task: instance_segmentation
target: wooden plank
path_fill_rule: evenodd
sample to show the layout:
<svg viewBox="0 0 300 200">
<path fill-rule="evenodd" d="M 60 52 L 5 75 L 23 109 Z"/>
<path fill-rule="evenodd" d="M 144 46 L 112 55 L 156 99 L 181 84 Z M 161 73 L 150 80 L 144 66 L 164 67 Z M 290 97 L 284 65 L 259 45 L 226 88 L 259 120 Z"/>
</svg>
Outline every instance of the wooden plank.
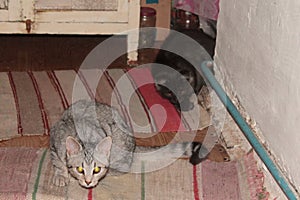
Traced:
<svg viewBox="0 0 300 200">
<path fill-rule="evenodd" d="M 33 21 L 35 13 L 34 12 L 34 0 L 22 0 L 24 1 L 20 1 L 21 8 L 20 10 L 22 14 L 22 17 L 24 21 L 28 19 L 32 20 Z M 9 12 L 15 12 L 15 10 L 13 10 L 9 9 Z"/>
<path fill-rule="evenodd" d="M 8 17 L 7 21 L 18 21 L 22 20 L 22 16 L 21 7 L 20 1 L 16 0 L 11 0 L 9 1 L 8 10 L 9 8 L 8 13 Z"/>
<path fill-rule="evenodd" d="M 25 24 L 24 22 L 0 22 L 0 33 L 6 34 L 15 33 L 27 33 L 26 29 Z"/>
<path fill-rule="evenodd" d="M 49 0 L 37 0 L 35 4 L 35 9 L 38 10 L 92 10 L 105 11 L 109 11 L 118 10 L 118 4 L 119 6 L 122 2 L 126 3 L 126 1 L 118 0 Z"/>
<path fill-rule="evenodd" d="M 96 34 L 97 35 L 101 34 L 106 35 L 117 34 L 121 34 L 128 29 L 128 25 L 125 23 L 36 23 L 38 24 L 33 24 L 32 33 L 45 34 L 83 34 L 92 35 Z"/>
<path fill-rule="evenodd" d="M 8 18 L 9 14 L 7 10 L 0 10 L 0 21 L 8 21 L 9 17 Z"/>
<path fill-rule="evenodd" d="M 139 28 L 140 14 L 140 2 L 135 0 L 131 0 L 129 6 L 130 10 L 129 15 L 128 30 L 135 29 L 135 31 L 130 31 L 128 35 L 127 45 L 128 47 L 128 60 L 131 61 L 137 61 L 138 54 L 137 51 L 138 46 L 139 34 L 137 28 Z"/>
<path fill-rule="evenodd" d="M 89 9 L 85 10 L 77 10 L 70 8 L 66 5 L 64 5 L 59 9 L 51 10 L 53 9 L 36 9 L 35 21 L 40 22 L 70 22 L 74 23 L 83 22 L 96 22 L 107 23 L 111 22 L 120 23 L 124 23 L 129 21 L 128 17 L 130 12 L 135 12 L 136 8 L 130 7 L 128 1 L 119 1 L 117 10 L 105 11 L 97 11 Z M 135 2 L 137 1 L 132 1 Z"/>
<path fill-rule="evenodd" d="M 9 70 L 13 71 L 36 70 L 72 69 L 78 69 L 88 54 L 98 45 L 103 41 L 108 38 L 108 36 L 68 35 L 40 35 L 28 34 L 12 35 L 0 35 L 0 53 L 1 57 L 0 62 L 0 71 L 5 71 Z M 111 48 L 123 49 L 126 53 L 126 36 L 116 36 L 111 43 Z M 124 55 L 123 58 L 115 62 L 115 67 L 126 67 L 126 59 Z"/>
<path fill-rule="evenodd" d="M 69 22 L 76 23 L 85 22 L 89 23 L 93 22 L 100 23 L 98 22 L 105 23 L 113 22 L 120 23 L 127 23 L 128 21 L 128 10 L 123 10 L 121 11 L 37 11 L 37 12 L 35 16 L 35 21 L 38 22 Z"/>
</svg>

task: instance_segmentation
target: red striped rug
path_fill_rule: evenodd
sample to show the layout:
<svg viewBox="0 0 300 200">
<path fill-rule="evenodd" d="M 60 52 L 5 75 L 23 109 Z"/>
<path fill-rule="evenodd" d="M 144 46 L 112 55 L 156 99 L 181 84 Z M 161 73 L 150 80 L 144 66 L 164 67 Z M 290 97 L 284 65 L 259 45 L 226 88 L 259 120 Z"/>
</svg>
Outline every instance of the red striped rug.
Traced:
<svg viewBox="0 0 300 200">
<path fill-rule="evenodd" d="M 146 173 L 144 167 L 140 169 L 139 173 L 131 173 L 117 177 L 106 177 L 97 188 L 89 190 L 81 188 L 74 179 L 68 187 L 58 188 L 51 184 L 52 172 L 48 149 L 43 149 L 48 146 L 49 136 L 49 129 L 59 118 L 64 110 L 73 102 L 80 99 L 93 99 L 116 107 L 135 133 L 142 137 L 150 137 L 158 133 L 167 135 L 179 131 L 202 130 L 210 124 L 210 117 L 204 110 L 199 113 L 180 113 L 166 100 L 162 98 L 156 93 L 150 71 L 146 68 L 142 69 L 135 68 L 131 70 L 117 69 L 106 70 L 60 71 L 9 72 L 0 73 L 0 101 L 1 107 L 0 118 L 1 122 L 0 127 L 0 175 L 1 179 L 0 186 L 0 199 L 131 199 L 202 199 L 206 200 L 213 199 L 257 199 L 258 195 L 262 196 L 267 195 L 263 189 L 263 177 L 258 170 L 253 156 L 249 155 L 239 162 L 215 162 L 208 160 L 195 167 L 191 165 L 185 160 L 175 160 L 172 164 L 157 171 Z M 137 163 L 141 166 L 148 163 Z M 40 149 L 35 147 L 45 147 Z"/>
<path fill-rule="evenodd" d="M 108 199 L 124 199 L 128 200 L 137 199 L 158 199 L 167 200 L 171 199 L 204 200 L 225 200 L 268 199 L 268 194 L 263 188 L 263 177 L 261 172 L 257 170 L 256 163 L 252 154 L 245 156 L 242 160 L 233 162 L 215 162 L 207 160 L 197 166 L 192 166 L 185 160 L 178 160 L 166 167 L 156 171 L 146 173 L 142 166 L 139 173 L 131 173 L 120 176 L 108 176 L 95 188 L 88 190 L 80 187 L 76 180 L 72 179 L 69 185 L 65 187 L 54 187 L 51 182 L 53 173 L 49 155 L 49 150 L 45 149 L 1 147 L 0 150 L 0 163 L 1 167 L 0 174 L 1 179 L 0 186 L 0 199 L 59 199 L 89 200 Z"/>
<path fill-rule="evenodd" d="M 205 112 L 200 116 L 198 111 L 193 117 L 190 113 L 179 113 L 171 103 L 164 99 L 156 92 L 151 74 L 148 68 L 136 69 L 131 70 L 115 69 L 104 71 L 100 70 L 64 71 L 7 72 L 0 73 L 1 86 L 0 87 L 0 102 L 4 102 L 0 118 L 4 122 L 0 126 L 0 141 L 20 136 L 45 135 L 49 135 L 49 128 L 57 121 L 64 110 L 73 102 L 80 99 L 93 99 L 116 107 L 127 122 L 131 126 L 135 133 L 143 133 L 147 134 L 151 133 L 180 131 L 201 130 L 209 125 L 209 115 Z M 193 120 L 200 118 L 202 120 Z"/>
</svg>

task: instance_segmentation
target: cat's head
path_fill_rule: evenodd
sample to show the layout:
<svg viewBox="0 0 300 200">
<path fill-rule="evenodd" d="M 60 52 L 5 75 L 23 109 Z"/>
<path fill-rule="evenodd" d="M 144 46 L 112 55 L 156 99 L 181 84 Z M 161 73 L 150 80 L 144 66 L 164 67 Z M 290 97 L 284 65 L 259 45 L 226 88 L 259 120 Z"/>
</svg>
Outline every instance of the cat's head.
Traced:
<svg viewBox="0 0 300 200">
<path fill-rule="evenodd" d="M 89 188 L 95 187 L 102 178 L 106 175 L 109 165 L 109 160 L 110 152 L 112 144 L 112 140 L 110 136 L 103 139 L 97 144 L 93 146 L 89 147 L 84 147 L 73 137 L 69 136 L 66 140 L 67 162 L 67 166 L 71 175 L 78 180 L 79 183 L 82 187 Z"/>
<path fill-rule="evenodd" d="M 183 75 L 178 78 L 177 76 L 176 83 L 175 81 L 166 79 L 157 81 L 155 85 L 156 89 L 160 95 L 164 98 L 168 99 L 171 103 L 175 105 L 175 107 L 182 111 L 188 111 L 193 109 L 196 102 L 193 98 L 194 91 L 193 88 L 187 85 L 186 79 Z"/>
</svg>

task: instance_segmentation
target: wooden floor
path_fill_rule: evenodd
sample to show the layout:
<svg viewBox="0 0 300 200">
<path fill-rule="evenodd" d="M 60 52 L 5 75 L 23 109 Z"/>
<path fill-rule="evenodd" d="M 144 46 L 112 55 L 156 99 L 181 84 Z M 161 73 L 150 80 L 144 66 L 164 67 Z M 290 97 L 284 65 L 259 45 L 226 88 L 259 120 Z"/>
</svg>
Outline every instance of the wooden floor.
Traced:
<svg viewBox="0 0 300 200">
<path fill-rule="evenodd" d="M 36 70 L 46 70 L 69 69 L 74 69 L 79 68 L 86 57 L 94 48 L 102 42 L 111 36 L 101 36 L 55 35 L 0 35 L 0 71 L 13 71 Z M 117 67 L 127 67 L 127 57 L 126 53 L 127 49 L 126 40 L 126 36 L 114 36 L 114 40 L 109 43 L 109 49 L 113 51 L 114 49 L 118 48 L 118 51 L 125 52 L 124 54 L 113 61 L 109 66 L 110 68 Z M 138 53 L 145 56 L 140 56 L 139 63 L 144 62 L 152 62 L 155 57 L 155 50 L 144 50 Z"/>
<path fill-rule="evenodd" d="M 111 56 L 116 51 L 124 53 L 120 56 L 111 60 L 111 62 L 104 68 L 115 68 L 132 67 L 127 65 L 127 37 L 123 35 L 111 37 L 112 36 L 92 35 L 30 35 L 22 34 L 8 35 L 0 34 L 0 71 L 13 71 L 36 70 L 48 70 L 71 69 L 78 69 L 84 60 L 95 47 L 100 44 L 107 44 L 102 42 L 109 40 L 108 44 L 104 51 L 101 51 L 101 55 L 106 58 Z M 139 51 L 139 57 L 137 65 L 148 63 L 153 63 L 159 49 L 143 49 Z M 155 46 L 159 47 L 162 42 L 158 42 Z M 205 36 L 201 41 L 206 41 Z M 103 63 L 100 59 L 98 63 Z M 210 40 L 206 42 L 211 42 L 211 38 Z"/>
</svg>

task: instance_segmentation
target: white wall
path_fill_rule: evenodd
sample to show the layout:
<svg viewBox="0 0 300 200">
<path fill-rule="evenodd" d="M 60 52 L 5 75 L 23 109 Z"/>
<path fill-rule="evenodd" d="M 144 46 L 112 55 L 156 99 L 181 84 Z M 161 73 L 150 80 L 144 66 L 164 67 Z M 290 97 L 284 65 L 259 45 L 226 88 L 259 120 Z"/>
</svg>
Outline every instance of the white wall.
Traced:
<svg viewBox="0 0 300 200">
<path fill-rule="evenodd" d="M 227 85 L 232 85 L 233 92 L 237 94 L 243 106 L 252 118 L 257 122 L 270 149 L 296 185 L 300 190 L 300 0 L 221 0 L 218 24 L 218 32 L 216 54 L 216 64 L 225 75 L 225 80 L 228 80 Z"/>
</svg>

